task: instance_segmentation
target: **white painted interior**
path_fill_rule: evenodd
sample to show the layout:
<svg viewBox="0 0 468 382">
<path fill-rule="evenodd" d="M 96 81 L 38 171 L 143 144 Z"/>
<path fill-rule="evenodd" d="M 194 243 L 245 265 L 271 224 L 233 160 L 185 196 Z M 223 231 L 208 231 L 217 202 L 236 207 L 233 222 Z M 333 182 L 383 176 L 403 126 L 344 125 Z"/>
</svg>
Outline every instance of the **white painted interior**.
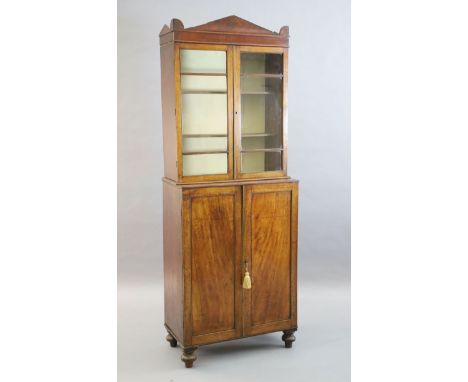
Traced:
<svg viewBox="0 0 468 382">
<path fill-rule="evenodd" d="M 227 154 L 199 154 L 195 155 L 183 155 L 183 176 L 201 175 L 218 174 L 223 174 L 227 173 Z"/>
<path fill-rule="evenodd" d="M 183 73 L 187 72 L 208 73 L 226 73 L 226 51 L 197 50 L 181 49 L 180 53 L 181 63 L 181 72 Z"/>
</svg>

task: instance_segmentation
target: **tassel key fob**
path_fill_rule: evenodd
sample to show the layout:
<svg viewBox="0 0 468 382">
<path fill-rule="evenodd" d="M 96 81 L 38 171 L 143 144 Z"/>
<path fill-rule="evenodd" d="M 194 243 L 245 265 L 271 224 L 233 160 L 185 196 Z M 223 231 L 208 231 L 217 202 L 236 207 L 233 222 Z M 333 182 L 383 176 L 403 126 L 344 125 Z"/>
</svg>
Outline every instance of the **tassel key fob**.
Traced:
<svg viewBox="0 0 468 382">
<path fill-rule="evenodd" d="M 245 264 L 245 272 L 243 282 L 243 288 L 246 289 L 251 289 L 251 278 L 248 271 L 247 262 Z"/>
</svg>

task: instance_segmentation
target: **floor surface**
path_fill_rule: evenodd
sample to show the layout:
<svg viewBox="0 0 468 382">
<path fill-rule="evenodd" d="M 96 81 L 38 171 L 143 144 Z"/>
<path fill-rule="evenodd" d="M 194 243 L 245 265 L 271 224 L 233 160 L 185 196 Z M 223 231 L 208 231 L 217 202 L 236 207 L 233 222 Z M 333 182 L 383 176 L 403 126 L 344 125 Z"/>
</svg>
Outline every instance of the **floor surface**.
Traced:
<svg viewBox="0 0 468 382">
<path fill-rule="evenodd" d="M 237 381 L 248 382 L 277 381 L 344 382 L 350 381 L 350 294 L 347 286 L 320 286 L 306 285 L 298 290 L 298 312 L 299 330 L 295 333 L 296 339 L 291 349 L 285 349 L 280 332 L 201 347 L 197 350 L 197 358 L 192 369 L 186 369 L 181 359 L 181 347 L 171 348 L 165 338 L 162 284 L 145 285 L 133 283 L 119 285 L 118 308 L 118 382 L 174 382 L 183 381 L 224 382 Z"/>
</svg>

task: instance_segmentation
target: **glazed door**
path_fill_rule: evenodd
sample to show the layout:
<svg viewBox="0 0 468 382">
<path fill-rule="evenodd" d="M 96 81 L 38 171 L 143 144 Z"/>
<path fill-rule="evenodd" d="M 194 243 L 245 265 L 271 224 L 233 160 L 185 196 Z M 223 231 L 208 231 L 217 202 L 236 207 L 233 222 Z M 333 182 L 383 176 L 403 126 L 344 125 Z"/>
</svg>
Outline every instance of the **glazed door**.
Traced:
<svg viewBox="0 0 468 382">
<path fill-rule="evenodd" d="M 197 345 L 231 339 L 241 336 L 242 328 L 241 300 L 242 296 L 241 284 L 242 230 L 242 215 L 241 187 L 213 187 L 183 190 L 184 279 L 185 312 L 184 321 L 184 337 L 188 344 Z"/>
<path fill-rule="evenodd" d="M 251 335 L 297 327 L 296 301 L 297 247 L 297 183 L 283 183 L 281 184 L 262 184 L 244 186 L 244 225 L 245 229 L 244 238 L 245 242 L 243 267 L 248 268 L 252 282 L 251 289 L 243 289 L 244 327 L 244 336 Z"/>
<path fill-rule="evenodd" d="M 286 175 L 287 149 L 287 69 L 288 53 L 286 48 L 241 46 L 235 48 L 234 61 L 235 103 L 235 178 L 254 178 L 277 177 Z"/>
<path fill-rule="evenodd" d="M 226 45 L 177 44 L 175 57 L 176 91 L 176 115 L 178 138 L 178 175 L 180 180 L 187 181 L 204 181 L 233 179 L 233 114 L 232 48 Z"/>
</svg>

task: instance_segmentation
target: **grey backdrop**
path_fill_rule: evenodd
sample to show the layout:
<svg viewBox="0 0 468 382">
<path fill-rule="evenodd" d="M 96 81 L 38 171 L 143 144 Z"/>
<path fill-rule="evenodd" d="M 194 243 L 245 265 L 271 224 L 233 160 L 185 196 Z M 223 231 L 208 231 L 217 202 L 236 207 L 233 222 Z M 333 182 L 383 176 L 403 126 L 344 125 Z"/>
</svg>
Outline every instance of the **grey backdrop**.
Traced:
<svg viewBox="0 0 468 382">
<path fill-rule="evenodd" d="M 289 175 L 300 180 L 299 205 L 299 321 L 301 326 L 323 323 L 324 327 L 313 332 L 298 332 L 296 344 L 301 340 L 301 335 L 311 335 L 309 344 L 325 333 L 332 335 L 323 339 L 335 343 L 319 367 L 309 371 L 309 376 L 315 374 L 322 380 L 347 380 L 349 372 L 349 308 L 350 252 L 350 21 L 350 0 L 306 0 L 302 1 L 242 0 L 232 1 L 208 0 L 118 0 L 118 193 L 119 379 L 136 381 L 151 377 L 151 372 L 171 378 L 184 372 L 178 354 L 172 354 L 162 365 L 151 352 L 173 352 L 165 347 L 162 326 L 162 194 L 161 179 L 163 175 L 159 53 L 158 34 L 163 25 L 173 18 L 181 18 L 186 28 L 234 14 L 276 32 L 284 25 L 290 26 L 289 81 Z M 340 333 L 341 342 L 337 346 L 335 333 Z M 209 363 L 217 363 L 216 358 L 211 358 Z M 318 357 L 324 355 L 316 348 Z M 300 356 L 311 356 L 310 351 Z M 241 351 L 235 356 L 242 357 Z"/>
</svg>

